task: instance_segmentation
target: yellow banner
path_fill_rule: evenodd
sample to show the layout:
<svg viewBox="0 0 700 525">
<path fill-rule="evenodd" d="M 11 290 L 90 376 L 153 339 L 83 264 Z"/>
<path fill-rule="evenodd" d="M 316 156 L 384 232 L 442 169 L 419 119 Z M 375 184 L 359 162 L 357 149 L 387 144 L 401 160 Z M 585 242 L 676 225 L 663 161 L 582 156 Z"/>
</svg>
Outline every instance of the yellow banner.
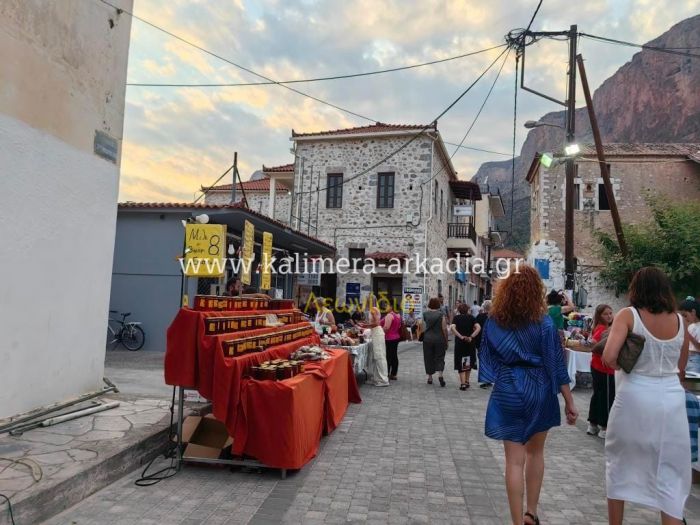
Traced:
<svg viewBox="0 0 700 525">
<path fill-rule="evenodd" d="M 186 237 L 185 241 L 184 272 L 186 276 L 196 276 L 217 277 L 225 274 L 225 257 L 226 225 L 187 223 L 185 233 Z"/>
<path fill-rule="evenodd" d="M 263 232 L 263 239 L 261 257 L 262 270 L 261 277 L 261 283 L 260 288 L 263 290 L 269 290 L 271 287 L 271 270 L 270 265 L 272 261 L 272 253 L 273 235 L 268 232 Z"/>
<path fill-rule="evenodd" d="M 244 224 L 243 237 L 243 242 L 241 258 L 241 282 L 245 285 L 250 285 L 251 283 L 252 265 L 254 257 L 254 248 L 255 236 L 254 225 L 250 222 L 246 220 Z"/>
</svg>

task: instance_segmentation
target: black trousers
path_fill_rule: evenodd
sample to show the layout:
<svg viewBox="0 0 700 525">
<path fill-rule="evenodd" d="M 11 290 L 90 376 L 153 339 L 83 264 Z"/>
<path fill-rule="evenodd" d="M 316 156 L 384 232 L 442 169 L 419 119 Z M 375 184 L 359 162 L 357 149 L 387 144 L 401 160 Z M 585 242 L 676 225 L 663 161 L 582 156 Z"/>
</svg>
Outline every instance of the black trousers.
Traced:
<svg viewBox="0 0 700 525">
<path fill-rule="evenodd" d="M 398 355 L 398 349 L 399 340 L 385 342 L 386 352 L 386 356 L 388 368 L 388 376 L 396 376 L 398 371 L 399 362 Z"/>
<path fill-rule="evenodd" d="M 609 414 L 615 398 L 615 380 L 614 375 L 610 375 L 591 369 L 593 388 L 593 394 L 590 401 L 589 416 L 588 421 L 592 424 L 607 428 Z"/>
</svg>

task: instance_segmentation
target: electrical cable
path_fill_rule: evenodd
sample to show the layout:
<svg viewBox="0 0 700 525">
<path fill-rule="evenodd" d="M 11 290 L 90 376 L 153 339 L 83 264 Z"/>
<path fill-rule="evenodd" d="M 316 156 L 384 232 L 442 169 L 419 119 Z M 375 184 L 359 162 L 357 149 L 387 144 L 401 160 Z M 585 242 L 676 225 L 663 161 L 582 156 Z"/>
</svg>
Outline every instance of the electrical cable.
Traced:
<svg viewBox="0 0 700 525">
<path fill-rule="evenodd" d="M 171 459 L 170 465 L 151 474 L 147 473 L 155 461 L 160 455 L 156 456 L 147 463 L 139 478 L 134 483 L 136 486 L 145 487 L 151 486 L 174 476 L 179 472 L 176 463 L 176 455 L 177 443 L 173 443 L 174 413 L 176 387 L 173 385 L 170 409 L 170 420 L 168 436 L 168 447 L 163 454 L 164 459 Z M 173 471 L 163 475 L 162 474 L 169 471 Z"/>
<path fill-rule="evenodd" d="M 504 156 L 511 157 L 511 153 L 506 153 L 490 150 L 474 147 L 456 144 L 456 143 L 445 141 L 443 139 L 443 143 L 447 145 L 454 146 L 465 149 L 488 153 Z"/>
<path fill-rule="evenodd" d="M 691 58 L 700 58 L 700 54 L 682 52 L 678 50 L 679 48 L 665 48 L 643 44 L 638 44 L 616 39 L 608 38 L 581 32 L 577 35 L 587 38 L 604 42 L 623 46 L 641 48 L 639 49 L 661 52 Z"/>
<path fill-rule="evenodd" d="M 429 124 L 422 127 L 421 129 L 411 136 L 411 138 L 396 149 L 378 161 L 367 168 L 351 176 L 343 181 L 343 185 L 364 175 L 370 172 L 388 160 L 392 158 L 407 147 L 421 136 L 430 128 L 436 126 L 437 121 L 454 107 L 478 82 L 496 63 L 509 49 L 505 48 L 495 59 L 466 89 L 462 91 L 458 97 L 454 100 Z M 296 195 L 310 194 L 316 192 L 325 191 L 328 187 L 325 187 L 314 190 L 296 192 Z"/>
<path fill-rule="evenodd" d="M 124 13 L 141 22 L 169 36 L 195 48 L 211 56 L 229 64 L 237 68 L 298 94 L 343 112 L 367 121 L 374 123 L 379 122 L 375 120 L 337 105 L 276 81 L 247 67 L 241 65 L 220 55 L 194 43 L 186 39 L 132 13 L 116 6 L 107 0 L 97 0 L 100 2 L 113 8 L 119 13 Z"/>
<path fill-rule="evenodd" d="M 282 84 L 308 83 L 370 76 L 413 69 L 447 62 L 468 57 L 486 52 L 506 46 L 508 44 L 502 44 L 495 46 L 446 58 L 422 63 L 366 72 L 331 76 L 281 81 L 275 81 L 240 83 L 153 83 L 127 82 L 126 86 L 147 87 L 241 87 L 262 86 Z"/>
<path fill-rule="evenodd" d="M 196 198 L 193 202 L 193 204 L 195 204 L 203 197 L 225 176 L 233 169 L 234 169 L 234 165 L 230 165 L 226 170 L 226 171 L 221 174 L 213 184 L 207 187 L 206 188 L 199 197 Z M 234 184 L 235 182 L 235 177 L 234 179 Z"/>
<path fill-rule="evenodd" d="M 516 150 L 517 128 L 517 105 L 518 83 L 519 60 L 520 56 L 520 51 L 516 52 L 515 78 L 514 83 L 514 94 L 513 117 L 513 139 L 512 144 L 511 179 L 511 198 L 510 221 L 510 230 L 511 239 L 513 236 L 514 201 L 515 169 L 515 164 L 516 158 L 515 154 Z"/>
<path fill-rule="evenodd" d="M 13 514 L 12 506 L 10 500 L 11 499 L 4 494 L 0 493 L 0 498 L 4 498 L 7 504 L 8 508 L 9 516 L 11 525 L 16 525 L 15 522 Z"/>
</svg>

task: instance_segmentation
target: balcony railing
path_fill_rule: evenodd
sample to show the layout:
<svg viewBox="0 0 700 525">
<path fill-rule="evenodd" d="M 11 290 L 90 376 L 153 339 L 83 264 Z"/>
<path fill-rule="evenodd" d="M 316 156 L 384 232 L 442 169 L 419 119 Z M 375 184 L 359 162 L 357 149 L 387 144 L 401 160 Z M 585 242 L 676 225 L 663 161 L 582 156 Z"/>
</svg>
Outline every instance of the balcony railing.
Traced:
<svg viewBox="0 0 700 525">
<path fill-rule="evenodd" d="M 448 238 L 454 238 L 471 239 L 476 245 L 477 237 L 476 232 L 473 224 L 469 223 L 448 223 Z"/>
</svg>

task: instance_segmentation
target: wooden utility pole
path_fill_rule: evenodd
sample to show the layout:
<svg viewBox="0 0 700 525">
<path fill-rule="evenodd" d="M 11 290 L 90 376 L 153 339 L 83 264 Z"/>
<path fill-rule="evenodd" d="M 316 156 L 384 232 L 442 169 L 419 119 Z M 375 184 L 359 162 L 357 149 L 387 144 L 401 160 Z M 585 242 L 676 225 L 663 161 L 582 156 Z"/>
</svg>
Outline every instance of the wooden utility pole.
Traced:
<svg viewBox="0 0 700 525">
<path fill-rule="evenodd" d="M 565 222 L 565 289 L 574 290 L 574 196 L 575 163 L 573 158 L 567 158 L 566 163 Z M 577 25 L 571 25 L 569 32 L 569 55 L 568 92 L 566 118 L 566 145 L 574 143 L 575 133 L 575 121 L 576 69 L 577 41 Z"/>
<path fill-rule="evenodd" d="M 232 171 L 232 187 L 231 200 L 231 204 L 234 204 L 236 201 L 236 187 L 237 165 L 237 152 L 235 152 L 234 155 L 234 159 Z"/>
<path fill-rule="evenodd" d="M 611 213 L 615 231 L 621 253 L 626 256 L 628 252 L 612 185 L 610 179 L 609 168 L 605 159 L 603 146 L 591 95 L 588 83 L 582 55 L 578 54 L 576 59 L 581 78 L 581 82 L 585 97 L 599 165 Z"/>
</svg>

